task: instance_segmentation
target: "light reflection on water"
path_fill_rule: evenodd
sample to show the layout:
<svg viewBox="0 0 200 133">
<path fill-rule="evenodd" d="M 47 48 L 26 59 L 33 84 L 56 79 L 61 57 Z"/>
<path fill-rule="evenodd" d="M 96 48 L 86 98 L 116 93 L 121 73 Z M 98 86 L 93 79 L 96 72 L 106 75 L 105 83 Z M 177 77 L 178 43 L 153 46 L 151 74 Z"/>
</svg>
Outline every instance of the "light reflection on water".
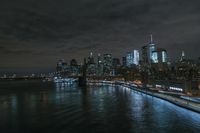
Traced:
<svg viewBox="0 0 200 133">
<path fill-rule="evenodd" d="M 167 132 L 165 133 L 174 132 L 200 132 L 200 114 L 184 109 L 163 100 L 143 94 L 139 92 L 136 92 L 125 87 L 108 85 L 100 86 L 92 86 L 82 89 L 75 85 L 70 85 L 47 83 L 32 81 L 27 81 L 25 82 L 0 83 L 1 86 L 0 91 L 0 133 L 7 133 L 11 132 L 16 133 L 25 133 L 46 132 L 51 133 L 67 132 L 80 133 L 84 132 L 91 133 L 99 132 L 103 133 L 120 132 L 118 133 L 125 132 L 127 133 L 132 132 Z"/>
</svg>

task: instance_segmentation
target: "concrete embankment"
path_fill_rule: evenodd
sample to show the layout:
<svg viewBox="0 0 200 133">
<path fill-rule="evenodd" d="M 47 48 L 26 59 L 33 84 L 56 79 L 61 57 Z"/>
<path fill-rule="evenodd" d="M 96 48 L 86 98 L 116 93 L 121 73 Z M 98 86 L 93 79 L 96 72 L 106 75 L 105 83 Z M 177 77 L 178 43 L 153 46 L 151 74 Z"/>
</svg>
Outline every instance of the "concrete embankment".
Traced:
<svg viewBox="0 0 200 133">
<path fill-rule="evenodd" d="M 122 86 L 127 87 L 136 91 L 149 95 L 165 100 L 174 104 L 181 107 L 191 110 L 195 112 L 200 113 L 200 104 L 198 103 L 197 103 L 190 101 L 186 100 L 176 97 L 160 93 L 156 92 L 153 92 L 146 89 L 142 89 L 137 87 L 138 86 L 132 83 L 128 83 L 119 81 L 120 82 L 116 81 L 115 82 L 113 81 L 90 81 L 87 83 L 91 84 L 95 83 L 96 85 L 107 84 L 113 84 Z"/>
</svg>

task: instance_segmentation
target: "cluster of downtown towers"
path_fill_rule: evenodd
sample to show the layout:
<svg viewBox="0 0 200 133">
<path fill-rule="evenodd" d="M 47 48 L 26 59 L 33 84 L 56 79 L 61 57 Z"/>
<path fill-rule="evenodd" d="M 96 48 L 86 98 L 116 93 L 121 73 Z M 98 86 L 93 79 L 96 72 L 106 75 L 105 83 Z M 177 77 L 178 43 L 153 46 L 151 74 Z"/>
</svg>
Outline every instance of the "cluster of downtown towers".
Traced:
<svg viewBox="0 0 200 133">
<path fill-rule="evenodd" d="M 168 83 L 168 84 L 172 83 L 174 86 L 172 87 L 180 87 L 186 90 L 190 90 L 194 89 L 195 93 L 197 91 L 200 95 L 200 57 L 196 60 L 186 59 L 184 51 L 182 51 L 180 60 L 172 62 L 168 61 L 168 55 L 166 50 L 162 48 L 157 48 L 153 40 L 151 34 L 150 42 L 146 45 L 141 47 L 141 53 L 139 53 L 139 50 L 132 50 L 132 52 L 128 52 L 125 57 L 122 57 L 122 63 L 119 58 L 113 58 L 111 54 L 98 54 L 96 59 L 91 51 L 89 57 L 84 59 L 84 64 L 79 65 L 75 59 L 72 59 L 68 65 L 63 59 L 58 61 L 56 69 L 57 69 L 57 73 L 61 76 L 79 76 L 83 74 L 83 66 L 86 66 L 86 75 L 91 76 L 100 78 L 105 79 L 105 77 L 120 77 L 124 80 L 129 81 L 140 81 L 145 84 L 164 84 Z M 177 82 L 177 86 L 175 85 Z"/>
<path fill-rule="evenodd" d="M 150 42 L 149 44 L 142 47 L 141 50 L 141 58 L 140 55 L 139 50 L 133 50 L 132 52 L 128 52 L 125 57 L 122 57 L 122 63 L 121 63 L 119 58 L 114 58 L 113 59 L 112 54 L 98 54 L 96 62 L 93 54 L 91 51 L 90 55 L 86 61 L 87 67 L 87 74 L 90 75 L 95 75 L 99 76 L 106 75 L 115 76 L 119 74 L 119 73 L 116 68 L 122 67 L 135 68 L 141 66 L 142 64 L 147 66 L 149 64 L 163 63 L 167 63 L 167 52 L 165 49 L 161 48 L 156 48 L 156 46 L 153 41 L 152 35 L 151 34 Z M 62 59 L 58 61 L 57 66 L 57 72 L 63 72 L 66 74 L 71 75 L 75 75 L 80 74 L 81 70 L 81 65 L 78 65 L 77 61 L 74 59 L 71 60 L 69 65 L 63 60 L 65 59 Z"/>
</svg>

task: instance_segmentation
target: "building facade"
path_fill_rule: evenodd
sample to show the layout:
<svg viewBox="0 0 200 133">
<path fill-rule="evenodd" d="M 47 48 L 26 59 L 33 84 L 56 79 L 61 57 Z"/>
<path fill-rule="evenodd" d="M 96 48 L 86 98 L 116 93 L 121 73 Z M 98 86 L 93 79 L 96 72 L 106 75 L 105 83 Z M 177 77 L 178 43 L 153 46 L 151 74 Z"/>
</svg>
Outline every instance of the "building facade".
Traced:
<svg viewBox="0 0 200 133">
<path fill-rule="evenodd" d="M 139 51 L 137 50 L 133 50 L 133 52 L 128 52 L 126 58 L 126 64 L 129 68 L 130 67 L 133 65 L 138 65 L 139 63 Z"/>
<path fill-rule="evenodd" d="M 103 73 L 107 75 L 110 75 L 112 71 L 112 55 L 110 54 L 104 54 L 103 57 Z"/>
</svg>

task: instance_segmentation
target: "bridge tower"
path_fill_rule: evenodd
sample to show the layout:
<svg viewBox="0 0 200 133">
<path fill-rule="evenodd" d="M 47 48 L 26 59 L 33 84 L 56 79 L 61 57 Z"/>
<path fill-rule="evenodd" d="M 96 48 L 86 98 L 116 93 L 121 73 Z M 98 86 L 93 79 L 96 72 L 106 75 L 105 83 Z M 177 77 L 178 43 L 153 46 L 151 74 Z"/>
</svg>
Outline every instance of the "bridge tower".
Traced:
<svg viewBox="0 0 200 133">
<path fill-rule="evenodd" d="M 84 63 L 82 67 L 82 76 L 79 77 L 79 86 L 84 87 L 87 85 L 86 73 L 87 67 L 86 59 L 84 57 Z"/>
</svg>

